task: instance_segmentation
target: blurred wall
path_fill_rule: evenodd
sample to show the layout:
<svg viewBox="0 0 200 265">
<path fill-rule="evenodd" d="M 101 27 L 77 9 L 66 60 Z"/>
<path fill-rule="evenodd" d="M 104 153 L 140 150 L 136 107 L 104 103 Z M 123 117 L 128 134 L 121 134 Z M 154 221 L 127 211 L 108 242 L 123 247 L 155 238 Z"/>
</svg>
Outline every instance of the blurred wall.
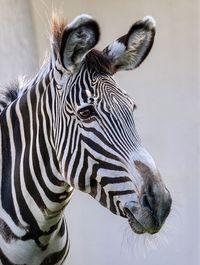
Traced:
<svg viewBox="0 0 200 265">
<path fill-rule="evenodd" d="M 41 64 L 46 48 L 49 48 L 48 39 L 49 27 L 48 22 L 52 8 L 61 9 L 64 15 L 69 21 L 81 13 L 90 13 L 99 23 L 102 30 L 102 36 L 98 47 L 102 48 L 110 42 L 125 33 L 134 21 L 146 15 L 153 15 L 157 22 L 157 31 L 155 43 L 150 54 L 143 64 L 136 70 L 132 72 L 123 72 L 117 75 L 116 78 L 121 87 L 125 88 L 137 103 L 138 109 L 135 113 L 136 124 L 144 145 L 155 159 L 165 182 L 172 193 L 173 199 L 173 210 L 160 234 L 152 238 L 133 235 L 128 227 L 126 220 L 112 214 L 87 195 L 76 192 L 66 212 L 71 240 L 71 251 L 65 265 L 108 265 L 112 264 L 141 265 L 189 265 L 199 265 L 200 241 L 199 243 L 200 225 L 199 221 L 200 199 L 198 195 L 200 187 L 200 155 L 199 151 L 200 141 L 200 88 L 198 88 L 198 59 L 199 47 L 198 0 L 168 0 L 164 1 L 152 0 L 97 1 L 93 0 L 56 1 L 32 0 L 30 8 L 29 1 L 15 0 L 0 0 L 1 5 L 0 14 L 1 23 L 7 23 L 0 30 L 0 69 L 1 83 L 20 73 L 31 73 L 35 68 L 37 59 Z M 10 31 L 13 35 L 11 42 L 10 40 Z M 10 68 L 10 63 L 14 61 L 14 65 Z M 6 40 L 7 45 L 1 43 Z M 15 47 L 14 40 L 18 40 Z M 5 48 L 8 53 L 3 53 Z M 156 249 L 152 250 L 155 245 Z M 27 41 L 28 45 L 24 45 Z"/>
<path fill-rule="evenodd" d="M 22 75 L 33 74 L 34 71 L 36 71 L 38 63 L 38 58 L 35 35 L 33 28 L 32 14 L 31 9 L 30 2 L 25 0 L 0 0 L 0 84 L 8 83 L 12 80 L 17 78 L 18 75 Z"/>
</svg>

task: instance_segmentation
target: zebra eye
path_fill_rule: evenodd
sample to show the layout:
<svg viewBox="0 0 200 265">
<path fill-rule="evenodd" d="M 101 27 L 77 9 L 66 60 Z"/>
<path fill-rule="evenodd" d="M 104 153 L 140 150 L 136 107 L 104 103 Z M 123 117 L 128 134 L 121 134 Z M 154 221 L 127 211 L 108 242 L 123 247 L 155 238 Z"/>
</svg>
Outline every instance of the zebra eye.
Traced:
<svg viewBox="0 0 200 265">
<path fill-rule="evenodd" d="M 91 117 L 93 114 L 94 116 L 94 110 L 93 106 L 88 106 L 86 107 L 85 107 L 79 110 L 78 113 L 81 119 L 87 119 Z"/>
</svg>

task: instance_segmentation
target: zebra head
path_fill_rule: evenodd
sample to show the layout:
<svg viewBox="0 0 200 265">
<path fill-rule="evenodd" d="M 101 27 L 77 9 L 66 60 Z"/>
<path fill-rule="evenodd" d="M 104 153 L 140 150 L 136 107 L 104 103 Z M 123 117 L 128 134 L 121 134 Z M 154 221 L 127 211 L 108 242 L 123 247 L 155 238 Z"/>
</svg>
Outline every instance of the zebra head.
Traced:
<svg viewBox="0 0 200 265">
<path fill-rule="evenodd" d="M 89 15 L 81 15 L 66 27 L 60 22 L 53 20 L 53 33 L 54 75 L 57 99 L 56 104 L 55 126 L 54 130 L 56 151 L 59 159 L 62 172 L 68 184 L 75 188 L 88 193 L 113 213 L 127 218 L 133 231 L 139 234 L 146 233 L 152 234 L 159 231 L 170 211 L 172 199 L 169 192 L 163 182 L 153 159 L 149 153 L 143 147 L 136 131 L 133 114 L 135 107 L 135 103 L 125 91 L 119 87 L 113 78 L 113 74 L 121 70 L 131 70 L 139 66 L 148 54 L 152 46 L 155 33 L 155 23 L 153 17 L 146 17 L 132 25 L 128 33 L 107 46 L 102 52 L 93 49 L 99 39 L 99 26 Z"/>
</svg>

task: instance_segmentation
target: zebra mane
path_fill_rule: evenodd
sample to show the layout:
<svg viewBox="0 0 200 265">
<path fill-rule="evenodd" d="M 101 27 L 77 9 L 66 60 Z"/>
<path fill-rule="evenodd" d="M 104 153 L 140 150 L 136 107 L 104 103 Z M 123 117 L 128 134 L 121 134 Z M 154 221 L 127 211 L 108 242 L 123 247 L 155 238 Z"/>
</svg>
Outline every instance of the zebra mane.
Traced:
<svg viewBox="0 0 200 265">
<path fill-rule="evenodd" d="M 45 58 L 42 66 L 38 72 L 35 77 L 31 78 L 32 79 L 26 81 L 24 77 L 20 77 L 13 81 L 11 83 L 4 86 L 0 86 L 0 113 L 9 105 L 18 98 L 33 84 L 35 84 L 41 80 L 45 72 L 47 72 L 49 67 L 50 61 L 50 54 L 48 53 Z M 66 23 L 64 19 L 65 18 L 60 18 L 55 11 L 52 15 L 51 26 L 51 42 L 53 46 L 55 49 L 59 49 L 59 48 L 61 44 L 62 36 L 65 26 L 66 28 Z"/>
<path fill-rule="evenodd" d="M 58 51 L 60 50 L 62 38 L 64 30 L 67 26 L 67 23 L 65 19 L 61 16 L 59 16 L 57 12 L 53 12 L 52 14 L 51 25 L 51 42 L 54 49 Z"/>
<path fill-rule="evenodd" d="M 101 74 L 102 73 L 109 74 L 113 74 L 114 73 L 112 65 L 110 59 L 102 52 L 98 50 L 94 49 L 92 49 L 86 56 L 85 60 L 89 68 L 94 70 L 96 72 Z"/>
<path fill-rule="evenodd" d="M 22 95 L 25 91 L 25 86 L 26 82 L 24 77 L 19 77 L 19 78 L 13 81 L 9 84 L 3 87 L 2 85 L 0 88 L 0 113 L 11 103 Z"/>
</svg>

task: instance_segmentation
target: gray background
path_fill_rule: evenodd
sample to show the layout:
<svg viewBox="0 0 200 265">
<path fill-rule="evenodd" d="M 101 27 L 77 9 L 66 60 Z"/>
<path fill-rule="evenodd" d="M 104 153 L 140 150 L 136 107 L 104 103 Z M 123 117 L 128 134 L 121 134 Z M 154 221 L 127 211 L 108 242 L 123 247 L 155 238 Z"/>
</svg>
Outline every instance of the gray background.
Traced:
<svg viewBox="0 0 200 265">
<path fill-rule="evenodd" d="M 71 253 L 65 264 L 72 265 L 108 265 L 112 264 L 141 265 L 200 265 L 198 250 L 200 254 L 200 226 L 199 221 L 200 199 L 199 195 L 200 185 L 199 181 L 200 175 L 200 117 L 200 89 L 198 85 L 199 59 L 199 6 L 197 0 L 117 0 L 113 1 L 105 0 L 98 1 L 92 0 L 57 1 L 25 0 L 0 0 L 0 83 L 4 84 L 20 75 L 27 74 L 31 76 L 36 72 L 44 57 L 45 51 L 48 47 L 49 23 L 52 8 L 60 9 L 68 21 L 82 13 L 89 13 L 98 21 L 101 27 L 102 35 L 98 46 L 101 50 L 109 43 L 126 32 L 134 21 L 146 15 L 153 15 L 157 22 L 157 31 L 155 43 L 150 54 L 143 64 L 136 71 L 119 73 L 116 78 L 120 86 L 126 89 L 136 102 L 139 109 L 135 112 L 136 124 L 144 145 L 153 156 L 173 197 L 173 210 L 160 234 L 152 238 L 133 235 L 124 219 L 113 215 L 86 194 L 76 192 L 66 212 L 68 220 L 71 242 Z"/>
</svg>

